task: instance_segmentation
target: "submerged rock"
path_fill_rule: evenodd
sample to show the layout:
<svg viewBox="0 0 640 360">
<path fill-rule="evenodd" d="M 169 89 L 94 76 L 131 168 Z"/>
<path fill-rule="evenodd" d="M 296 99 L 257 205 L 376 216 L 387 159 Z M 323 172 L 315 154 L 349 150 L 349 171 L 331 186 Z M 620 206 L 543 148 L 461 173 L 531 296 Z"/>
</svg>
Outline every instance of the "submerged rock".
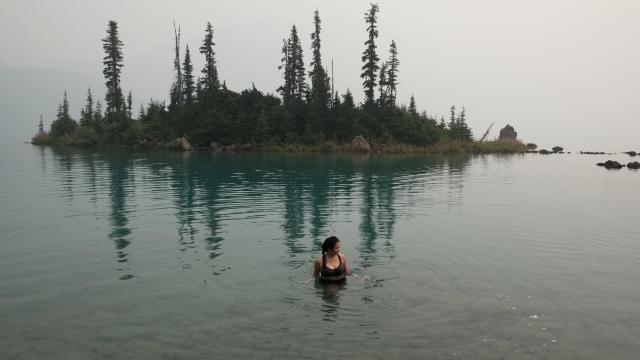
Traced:
<svg viewBox="0 0 640 360">
<path fill-rule="evenodd" d="M 352 140 L 351 145 L 353 151 L 356 152 L 371 152 L 371 148 L 369 144 L 366 140 L 362 135 L 358 135 Z"/>
<path fill-rule="evenodd" d="M 550 154 L 554 153 L 545 149 L 543 149 L 538 152 L 541 154 L 547 155 Z"/>
</svg>

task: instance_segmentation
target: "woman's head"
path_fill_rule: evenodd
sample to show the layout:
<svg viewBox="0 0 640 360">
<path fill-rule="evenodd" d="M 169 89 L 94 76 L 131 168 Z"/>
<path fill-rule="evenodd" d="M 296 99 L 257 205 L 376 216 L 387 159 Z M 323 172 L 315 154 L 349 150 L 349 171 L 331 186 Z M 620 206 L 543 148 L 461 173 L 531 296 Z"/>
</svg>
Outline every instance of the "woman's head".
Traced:
<svg viewBox="0 0 640 360">
<path fill-rule="evenodd" d="M 338 252 L 339 250 L 339 245 L 340 241 L 337 237 L 333 236 L 329 237 L 323 242 L 322 247 L 322 252 L 323 254 L 328 252 L 331 250 Z"/>
</svg>

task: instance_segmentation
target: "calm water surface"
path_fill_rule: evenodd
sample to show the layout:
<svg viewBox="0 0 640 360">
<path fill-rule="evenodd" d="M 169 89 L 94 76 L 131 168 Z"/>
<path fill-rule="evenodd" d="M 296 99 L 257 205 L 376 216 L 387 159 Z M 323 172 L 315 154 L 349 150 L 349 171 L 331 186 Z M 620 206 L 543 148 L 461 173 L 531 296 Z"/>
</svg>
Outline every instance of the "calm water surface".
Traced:
<svg viewBox="0 0 640 360">
<path fill-rule="evenodd" d="M 632 170 L 607 171 L 593 164 L 610 158 L 627 162 L 627 156 L 536 155 L 439 157 L 392 156 L 133 153 L 121 151 L 80 151 L 19 145 L 1 147 L 0 156 L 0 359 L 119 359 L 282 358 L 549 359 L 638 359 L 640 351 L 640 233 L 637 226 L 640 173 Z M 354 273 L 369 277 L 351 278 L 343 286 L 323 286 L 307 280 L 323 239 L 337 234 Z"/>
</svg>

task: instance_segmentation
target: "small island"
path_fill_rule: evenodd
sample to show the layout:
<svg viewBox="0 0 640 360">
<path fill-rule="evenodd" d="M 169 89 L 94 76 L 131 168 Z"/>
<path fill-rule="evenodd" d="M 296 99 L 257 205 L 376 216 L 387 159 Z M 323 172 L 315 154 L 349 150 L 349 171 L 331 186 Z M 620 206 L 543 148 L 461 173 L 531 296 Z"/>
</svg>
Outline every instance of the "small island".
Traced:
<svg viewBox="0 0 640 360">
<path fill-rule="evenodd" d="M 174 24 L 175 56 L 173 60 L 175 78 L 169 89 L 169 103 L 152 99 L 134 115 L 131 90 L 126 97 L 120 83 L 124 64 L 123 44 L 119 37 L 117 21 L 109 21 L 102 45 L 105 55 L 103 59 L 106 94 L 104 103 L 95 100 L 90 88 L 78 121 L 71 117 L 66 92 L 48 132 L 44 126 L 42 117 L 32 144 L 43 145 L 89 147 L 127 147 L 131 148 L 224 151 L 350 152 L 403 153 L 525 153 L 528 146 L 514 139 L 507 141 L 482 141 L 475 141 L 467 123 L 465 109 L 451 106 L 448 119 L 418 111 L 415 98 L 411 97 L 408 106 L 398 105 L 399 64 L 398 45 L 392 40 L 385 60 L 381 60 L 376 42 L 379 34 L 377 21 L 378 5 L 372 3 L 365 15 L 367 37 L 361 57 L 363 63 L 361 77 L 365 97 L 362 103 L 356 104 L 350 89 L 341 94 L 335 90 L 330 69 L 324 65 L 321 53 L 321 20 L 317 9 L 313 15 L 314 32 L 310 34 L 312 55 L 309 67 L 305 67 L 301 42 L 295 24 L 291 28 L 289 36 L 282 41 L 282 57 L 279 69 L 282 73 L 283 83 L 278 89 L 279 96 L 258 90 L 255 86 L 240 92 L 229 90 L 218 74 L 212 23 L 206 23 L 203 40 L 198 49 L 205 62 L 199 74 L 194 73 L 189 46 L 182 48 L 180 27 Z"/>
</svg>

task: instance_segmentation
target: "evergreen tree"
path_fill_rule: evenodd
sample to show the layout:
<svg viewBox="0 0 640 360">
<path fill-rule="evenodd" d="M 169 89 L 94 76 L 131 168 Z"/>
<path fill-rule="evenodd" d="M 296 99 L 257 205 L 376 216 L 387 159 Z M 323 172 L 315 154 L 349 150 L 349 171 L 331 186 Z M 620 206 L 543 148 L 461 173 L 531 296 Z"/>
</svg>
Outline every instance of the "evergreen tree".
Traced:
<svg viewBox="0 0 640 360">
<path fill-rule="evenodd" d="M 377 27 L 377 13 L 379 12 L 379 8 L 377 4 L 371 4 L 370 10 L 365 13 L 365 20 L 367 24 L 368 39 L 365 43 L 366 48 L 363 53 L 362 60 L 363 62 L 361 78 L 363 78 L 363 84 L 365 92 L 365 105 L 373 104 L 377 73 L 379 69 L 379 65 L 378 64 L 379 58 L 376 52 L 376 47 L 375 40 L 379 34 Z"/>
<path fill-rule="evenodd" d="M 195 85 L 193 75 L 193 67 L 190 55 L 189 46 L 187 45 L 186 47 L 184 60 L 183 65 L 183 74 L 184 90 L 184 94 L 185 104 L 189 105 L 193 104 L 193 98 L 195 89 Z"/>
<path fill-rule="evenodd" d="M 283 76 L 284 84 L 280 86 L 277 90 L 281 95 L 284 104 L 286 105 L 290 103 L 293 98 L 293 90 L 294 86 L 293 84 L 294 78 L 292 76 L 289 52 L 290 52 L 290 40 L 283 39 L 283 45 L 281 51 L 282 53 L 281 64 L 278 68 L 283 71 Z"/>
<path fill-rule="evenodd" d="M 283 40 L 282 55 L 283 53 L 282 64 L 279 68 L 284 70 L 283 74 L 284 84 L 277 89 L 281 94 L 285 105 L 289 104 L 293 101 L 302 102 L 307 92 L 307 87 L 305 79 L 305 71 L 303 59 L 303 52 L 297 32 L 296 26 L 293 24 L 290 36 L 288 40 Z"/>
<path fill-rule="evenodd" d="M 100 100 L 99 99 L 96 103 L 95 111 L 93 117 L 94 123 L 99 130 L 102 125 L 103 117 L 102 108 L 102 104 Z"/>
<path fill-rule="evenodd" d="M 295 78 L 294 85 L 294 98 L 299 101 L 302 101 L 305 97 L 307 90 L 306 80 L 305 77 L 306 75 L 303 58 L 303 51 L 297 32 L 295 25 L 293 25 L 291 35 L 291 71 L 295 73 L 294 78 Z"/>
<path fill-rule="evenodd" d="M 459 136 L 461 140 L 470 141 L 474 140 L 473 139 L 472 131 L 471 130 L 466 122 L 466 112 L 464 107 L 463 107 L 458 118 Z"/>
<path fill-rule="evenodd" d="M 43 117 L 44 116 L 40 115 L 40 118 L 38 126 L 38 134 L 42 134 L 46 131 L 44 131 Z"/>
<path fill-rule="evenodd" d="M 311 104 L 318 110 L 326 110 L 329 104 L 331 96 L 329 87 L 330 85 L 329 80 L 330 80 L 322 64 L 321 55 L 321 43 L 320 39 L 321 23 L 318 10 L 315 10 L 314 15 L 314 32 L 311 33 L 313 57 L 311 64 L 312 71 L 308 72 L 311 80 Z"/>
<path fill-rule="evenodd" d="M 213 40 L 213 31 L 211 23 L 208 21 L 205 31 L 205 35 L 202 46 L 200 48 L 200 53 L 204 55 L 205 59 L 205 65 L 202 71 L 203 76 L 201 80 L 202 82 L 202 88 L 204 92 L 209 93 L 215 90 L 219 89 L 220 85 L 218 77 L 215 55 L 213 48 L 215 44 Z"/>
<path fill-rule="evenodd" d="M 388 84 L 387 77 L 387 64 L 383 62 L 380 67 L 379 78 L 379 103 L 381 107 L 385 107 L 385 106 L 387 102 L 387 88 Z"/>
<path fill-rule="evenodd" d="M 350 90 L 348 88 L 347 91 L 343 96 L 343 102 L 342 102 L 344 106 L 350 109 L 355 109 L 355 104 L 353 96 Z"/>
<path fill-rule="evenodd" d="M 388 87 L 387 94 L 390 102 L 394 105 L 396 100 L 398 80 L 398 73 L 399 61 L 397 55 L 397 47 L 395 41 L 391 41 L 390 50 L 389 49 L 390 54 L 388 62 L 387 89 Z"/>
<path fill-rule="evenodd" d="M 129 128 L 129 118 L 127 115 L 124 98 L 120 85 L 120 76 L 123 65 L 123 61 L 122 48 L 123 44 L 119 39 L 117 22 L 111 20 L 108 25 L 107 32 L 107 36 L 102 40 L 105 53 L 103 60 L 104 67 L 103 71 L 106 81 L 107 90 L 105 99 L 106 103 L 105 119 L 103 129 L 102 129 L 107 142 L 118 143 L 123 142 L 126 136 L 126 132 Z"/>
<path fill-rule="evenodd" d="M 119 38 L 118 31 L 118 26 L 116 21 L 111 20 L 108 24 L 107 36 L 102 39 L 105 56 L 103 59 L 103 66 L 104 64 L 103 74 L 105 77 L 107 90 L 105 99 L 106 101 L 106 113 L 111 114 L 124 111 L 124 99 L 120 85 L 121 75 L 121 70 L 123 66 L 122 43 Z"/>
<path fill-rule="evenodd" d="M 131 118 L 132 120 L 132 91 L 129 91 L 127 98 L 127 114 L 130 120 Z"/>
<path fill-rule="evenodd" d="M 458 138 L 458 128 L 456 120 L 455 106 L 451 106 L 450 111 L 450 118 L 448 126 L 449 130 L 449 138 L 455 140 L 459 139 Z"/>
<path fill-rule="evenodd" d="M 184 100 L 183 87 L 183 80 L 181 63 L 180 58 L 180 48 L 181 30 L 179 25 L 176 29 L 176 25 L 174 21 L 174 51 L 175 55 L 174 60 L 175 80 L 171 88 L 170 93 L 170 100 L 169 111 L 181 111 Z"/>
<path fill-rule="evenodd" d="M 94 121 L 94 111 L 93 98 L 90 87 L 87 92 L 87 96 L 85 108 L 81 109 L 80 126 L 89 127 L 93 127 Z"/>
<path fill-rule="evenodd" d="M 67 91 L 64 92 L 63 102 L 59 105 L 56 120 L 53 121 L 51 127 L 51 134 L 54 138 L 58 138 L 67 135 L 71 135 L 75 130 L 78 124 L 70 117 L 69 110 L 69 103 L 67 97 Z"/>
<path fill-rule="evenodd" d="M 414 95 L 412 95 L 410 99 L 410 103 L 409 108 L 408 110 L 411 115 L 416 116 L 418 115 L 416 106 L 415 99 Z"/>
</svg>

